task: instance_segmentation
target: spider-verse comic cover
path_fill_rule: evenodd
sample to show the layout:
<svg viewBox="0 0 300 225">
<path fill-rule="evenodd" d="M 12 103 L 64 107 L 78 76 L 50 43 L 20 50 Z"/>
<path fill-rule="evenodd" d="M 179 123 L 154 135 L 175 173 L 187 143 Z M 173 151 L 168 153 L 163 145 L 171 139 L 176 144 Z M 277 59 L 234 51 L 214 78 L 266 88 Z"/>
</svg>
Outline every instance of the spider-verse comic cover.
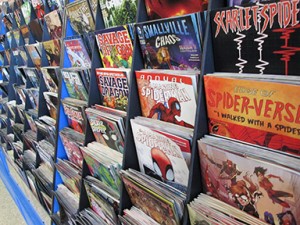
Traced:
<svg viewBox="0 0 300 225">
<path fill-rule="evenodd" d="M 300 56 L 300 26 L 299 22 L 300 18 L 300 0 L 285 0 L 283 1 L 261 1 L 259 3 L 217 10 L 212 11 L 210 15 L 214 56 L 215 60 L 215 71 L 222 72 L 250 73 L 267 74 L 292 75 L 300 75 L 300 66 L 299 62 Z"/>
<path fill-rule="evenodd" d="M 209 0 L 175 0 L 177 1 L 171 0 L 159 0 L 161 1 L 153 0 L 145 0 L 145 3 L 148 16 L 149 20 L 159 19 L 172 17 L 182 15 L 193 13 L 203 11 L 207 9 Z"/>
<path fill-rule="evenodd" d="M 131 68 L 132 63 L 133 47 L 132 43 L 133 31 L 133 27 L 130 25 L 123 25 L 125 26 L 120 26 L 107 29 L 95 32 L 96 39 L 103 65 L 106 68 Z"/>
<path fill-rule="evenodd" d="M 184 16 L 146 22 L 137 24 L 137 32 L 144 60 L 144 67 L 147 69 L 160 69 L 183 70 L 199 70 L 201 63 L 201 49 L 199 29 L 198 25 L 201 21 L 198 20 L 197 13 Z"/>
<path fill-rule="evenodd" d="M 186 75 L 167 74 L 152 72 L 146 70 L 144 71 L 136 71 L 137 83 L 142 114 L 145 117 L 152 118 L 179 125 L 186 127 L 192 128 L 194 127 L 196 112 L 196 76 Z"/>
<path fill-rule="evenodd" d="M 296 225 L 300 223 L 300 191 L 299 187 L 300 183 L 300 176 L 299 172 L 265 161 L 239 155 L 224 150 L 224 149 L 207 144 L 202 139 L 198 143 L 203 183 L 206 193 L 243 211 L 270 224 L 278 225 L 287 224 Z"/>
<path fill-rule="evenodd" d="M 219 77 L 212 75 L 205 75 L 204 79 L 206 99 L 207 111 L 209 122 L 209 130 L 211 134 L 219 135 L 249 143 L 266 147 L 295 155 L 300 156 L 300 138 L 299 134 L 300 112 L 299 102 L 300 90 L 299 86 L 274 81 L 272 82 L 243 79 L 235 78 L 229 78 Z"/>
<path fill-rule="evenodd" d="M 123 153 L 124 147 L 124 140 L 120 131 L 120 129 L 118 125 L 115 121 L 107 119 L 97 113 L 97 110 L 93 109 L 87 109 L 86 112 L 88 120 L 92 129 L 94 135 L 97 142 L 101 143 L 113 149 L 122 153 Z"/>
</svg>

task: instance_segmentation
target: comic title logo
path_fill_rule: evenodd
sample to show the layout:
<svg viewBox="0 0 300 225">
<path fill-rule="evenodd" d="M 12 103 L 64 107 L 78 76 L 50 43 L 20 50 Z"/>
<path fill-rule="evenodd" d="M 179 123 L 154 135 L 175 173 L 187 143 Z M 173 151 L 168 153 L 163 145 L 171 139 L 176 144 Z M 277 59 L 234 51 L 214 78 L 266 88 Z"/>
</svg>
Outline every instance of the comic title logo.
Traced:
<svg viewBox="0 0 300 225">
<path fill-rule="evenodd" d="M 129 92 L 127 81 L 127 78 L 123 77 L 116 77 L 109 75 L 111 76 L 105 76 L 105 73 L 103 73 L 102 76 L 99 76 L 99 84 L 101 87 L 103 97 L 104 96 L 108 95 L 117 97 L 117 98 L 121 96 L 128 96 Z"/>
<path fill-rule="evenodd" d="M 106 56 L 111 56 L 116 50 L 117 55 L 132 55 L 133 47 L 127 30 L 122 30 L 124 31 L 111 32 L 97 35 L 97 40 L 103 55 Z"/>
<path fill-rule="evenodd" d="M 90 121 L 90 122 L 93 132 L 104 133 L 106 132 L 106 127 L 103 123 L 103 121 L 91 120 Z"/>
<path fill-rule="evenodd" d="M 163 136 L 158 135 L 149 130 L 138 129 L 136 137 L 137 137 L 137 141 L 140 142 L 150 148 L 158 148 L 164 152 L 166 154 L 170 156 L 175 156 L 173 157 L 181 158 L 182 156 L 178 154 L 177 155 L 178 150 L 178 146 L 169 139 Z"/>
<path fill-rule="evenodd" d="M 139 27 L 137 30 L 139 35 L 143 36 L 147 39 L 149 39 L 153 37 L 156 37 L 155 42 L 155 47 L 157 48 L 168 45 L 173 45 L 182 40 L 178 37 L 181 36 L 186 36 L 190 35 L 188 25 L 187 27 L 187 22 L 184 18 L 182 20 L 157 23 L 145 25 L 142 27 L 142 31 Z"/>
<path fill-rule="evenodd" d="M 74 109 L 67 106 L 64 107 L 65 113 L 70 119 L 78 120 L 76 121 L 82 121 L 83 119 L 82 114 L 81 116 L 81 112 L 74 110 Z"/>
<path fill-rule="evenodd" d="M 222 30 L 226 35 L 229 32 L 235 33 L 240 32 L 251 29 L 254 25 L 256 31 L 264 32 L 267 28 L 272 29 L 274 24 L 278 23 L 280 28 L 285 28 L 289 26 L 294 26 L 299 23 L 298 16 L 299 11 L 298 4 L 300 0 L 292 0 L 288 1 L 281 1 L 273 3 L 260 5 L 255 5 L 247 7 L 241 7 L 224 11 L 215 12 L 214 21 L 217 26 L 215 36 L 216 38 Z"/>
</svg>

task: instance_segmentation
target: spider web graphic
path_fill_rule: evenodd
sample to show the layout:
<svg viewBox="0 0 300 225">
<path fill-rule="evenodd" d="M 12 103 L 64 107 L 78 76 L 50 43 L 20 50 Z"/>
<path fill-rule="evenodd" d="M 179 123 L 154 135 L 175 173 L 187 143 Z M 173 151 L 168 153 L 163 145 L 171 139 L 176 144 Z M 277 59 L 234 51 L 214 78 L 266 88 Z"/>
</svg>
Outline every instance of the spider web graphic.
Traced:
<svg viewBox="0 0 300 225">
<path fill-rule="evenodd" d="M 242 47 L 243 39 L 247 36 L 243 34 L 242 34 L 239 32 L 236 33 L 238 37 L 233 40 L 236 42 L 237 42 L 237 46 L 238 54 L 239 54 L 238 59 L 239 63 L 234 64 L 238 67 L 239 67 L 239 73 L 243 73 L 243 70 L 245 66 L 244 65 L 248 63 L 248 61 L 243 59 L 242 58 Z"/>
<path fill-rule="evenodd" d="M 260 13 L 262 9 L 263 5 L 261 4 L 256 4 L 260 7 L 258 11 L 257 18 L 258 26 L 258 30 L 257 35 L 258 33 L 259 37 L 254 39 L 254 41 L 258 43 L 258 48 L 257 48 L 259 53 L 259 57 L 258 61 L 261 63 L 255 66 L 255 67 L 259 69 L 261 75 L 264 71 L 265 70 L 267 65 L 269 65 L 269 62 L 263 60 L 263 49 L 264 39 L 268 38 L 268 35 L 260 31 L 262 30 L 261 25 L 262 19 Z"/>
<path fill-rule="evenodd" d="M 300 47 L 290 46 L 289 45 L 289 41 L 291 37 L 292 34 L 298 29 L 300 29 L 300 24 L 299 24 L 293 27 L 284 28 L 274 29 L 273 32 L 277 33 L 281 33 L 280 39 L 284 40 L 284 44 L 280 47 L 281 50 L 274 51 L 274 52 L 272 53 L 281 55 L 281 56 L 280 60 L 284 62 L 285 64 L 285 75 L 288 75 L 289 73 L 289 63 L 292 57 L 293 56 L 298 52 L 300 52 Z"/>
</svg>

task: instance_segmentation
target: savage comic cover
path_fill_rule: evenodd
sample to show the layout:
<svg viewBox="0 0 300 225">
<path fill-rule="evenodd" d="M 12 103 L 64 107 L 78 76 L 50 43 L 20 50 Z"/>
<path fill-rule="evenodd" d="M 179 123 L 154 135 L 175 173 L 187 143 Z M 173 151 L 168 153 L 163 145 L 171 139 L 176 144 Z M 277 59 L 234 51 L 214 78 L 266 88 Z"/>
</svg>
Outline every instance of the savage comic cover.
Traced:
<svg viewBox="0 0 300 225">
<path fill-rule="evenodd" d="M 287 221 L 291 224 L 295 225 L 300 223 L 300 204 L 299 200 L 300 194 L 300 173 L 280 166 L 252 158 L 234 154 L 199 141 L 199 151 L 203 181 L 206 193 L 248 213 L 253 216 L 274 225 L 279 225 L 284 224 L 283 221 Z"/>
<path fill-rule="evenodd" d="M 204 79 L 206 99 L 207 111 L 209 122 L 209 132 L 213 134 L 235 139 L 245 142 L 270 148 L 293 154 L 300 156 L 300 132 L 299 128 L 300 120 L 300 111 L 299 104 L 300 86 L 280 83 L 238 79 L 239 78 L 227 78 L 217 77 L 206 75 Z"/>
<path fill-rule="evenodd" d="M 132 27 L 129 25 L 122 26 L 116 27 L 95 32 L 96 39 L 98 46 L 103 65 L 106 68 L 131 68 L 133 51 L 132 38 L 131 40 L 132 31 Z"/>
<path fill-rule="evenodd" d="M 168 18 L 192 13 L 199 12 L 203 11 L 207 9 L 209 0 L 179 0 L 175 1 L 167 0 L 162 0 L 158 1 L 152 0 L 145 0 L 145 3 L 148 16 L 149 20 L 152 20 L 164 18 Z"/>
<path fill-rule="evenodd" d="M 136 71 L 137 84 L 138 88 L 140 103 L 143 116 L 160 120 L 191 128 L 194 127 L 196 112 L 196 77 L 172 74 L 167 74 L 143 71 Z"/>
<path fill-rule="evenodd" d="M 75 32 L 79 34 L 87 33 L 95 30 L 95 25 L 91 11 L 88 3 L 87 0 L 78 0 L 80 1 L 75 1 L 70 4 L 69 3 L 66 7 L 66 12 L 71 24 L 71 25 Z"/>
<path fill-rule="evenodd" d="M 129 91 L 128 85 L 127 72 L 126 71 L 118 70 L 120 71 L 105 69 L 96 69 L 96 75 L 98 83 L 98 87 L 103 100 L 103 105 L 112 108 L 120 110 L 126 111 L 128 103 L 128 99 Z"/>
<path fill-rule="evenodd" d="M 116 0 L 112 1 L 108 0 L 100 0 L 100 6 L 102 13 L 103 18 L 105 27 L 108 28 L 110 27 L 133 23 L 136 21 L 137 9 L 137 0 Z"/>
<path fill-rule="evenodd" d="M 197 18 L 196 14 L 192 14 L 184 16 L 141 23 L 137 24 L 137 32 L 141 47 L 144 60 L 144 65 L 146 69 L 161 69 L 184 70 L 200 70 L 201 58 L 200 38 Z"/>
<path fill-rule="evenodd" d="M 180 148 L 174 141 L 166 136 L 147 127 L 138 124 L 131 120 L 131 124 L 140 168 L 141 172 L 142 172 L 150 176 L 157 176 L 163 181 L 177 188 L 179 185 L 183 187 L 187 187 L 188 181 L 189 171 L 187 165 Z"/>
<path fill-rule="evenodd" d="M 300 18 L 300 0 L 294 0 L 292 1 L 273 1 L 266 3 L 255 4 L 237 8 L 230 8 L 212 11 L 211 16 L 212 37 L 215 62 L 215 71 L 222 72 L 253 73 L 264 74 L 295 75 L 300 75 L 300 64 L 298 63 L 300 58 L 300 26 L 299 22 Z"/>
<path fill-rule="evenodd" d="M 83 67 L 90 68 L 91 64 L 91 61 L 89 56 L 82 39 L 80 38 L 75 38 L 73 39 L 66 39 L 64 40 L 64 44 L 66 48 L 66 51 L 68 55 L 68 57 L 72 65 L 72 67 Z"/>
</svg>

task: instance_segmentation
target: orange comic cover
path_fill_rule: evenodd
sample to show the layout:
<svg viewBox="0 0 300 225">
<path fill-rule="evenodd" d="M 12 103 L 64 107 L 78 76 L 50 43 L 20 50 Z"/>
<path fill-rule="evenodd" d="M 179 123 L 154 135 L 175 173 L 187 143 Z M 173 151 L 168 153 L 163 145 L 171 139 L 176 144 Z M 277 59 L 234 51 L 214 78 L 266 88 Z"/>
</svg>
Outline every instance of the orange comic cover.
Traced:
<svg viewBox="0 0 300 225">
<path fill-rule="evenodd" d="M 300 90 L 300 86 L 283 83 L 276 83 L 276 80 L 271 82 L 250 80 L 206 75 L 204 79 L 206 99 L 207 111 L 209 122 L 209 132 L 213 134 L 235 139 L 245 142 L 270 148 L 299 156 L 300 156 L 300 106 L 299 102 Z"/>
</svg>

